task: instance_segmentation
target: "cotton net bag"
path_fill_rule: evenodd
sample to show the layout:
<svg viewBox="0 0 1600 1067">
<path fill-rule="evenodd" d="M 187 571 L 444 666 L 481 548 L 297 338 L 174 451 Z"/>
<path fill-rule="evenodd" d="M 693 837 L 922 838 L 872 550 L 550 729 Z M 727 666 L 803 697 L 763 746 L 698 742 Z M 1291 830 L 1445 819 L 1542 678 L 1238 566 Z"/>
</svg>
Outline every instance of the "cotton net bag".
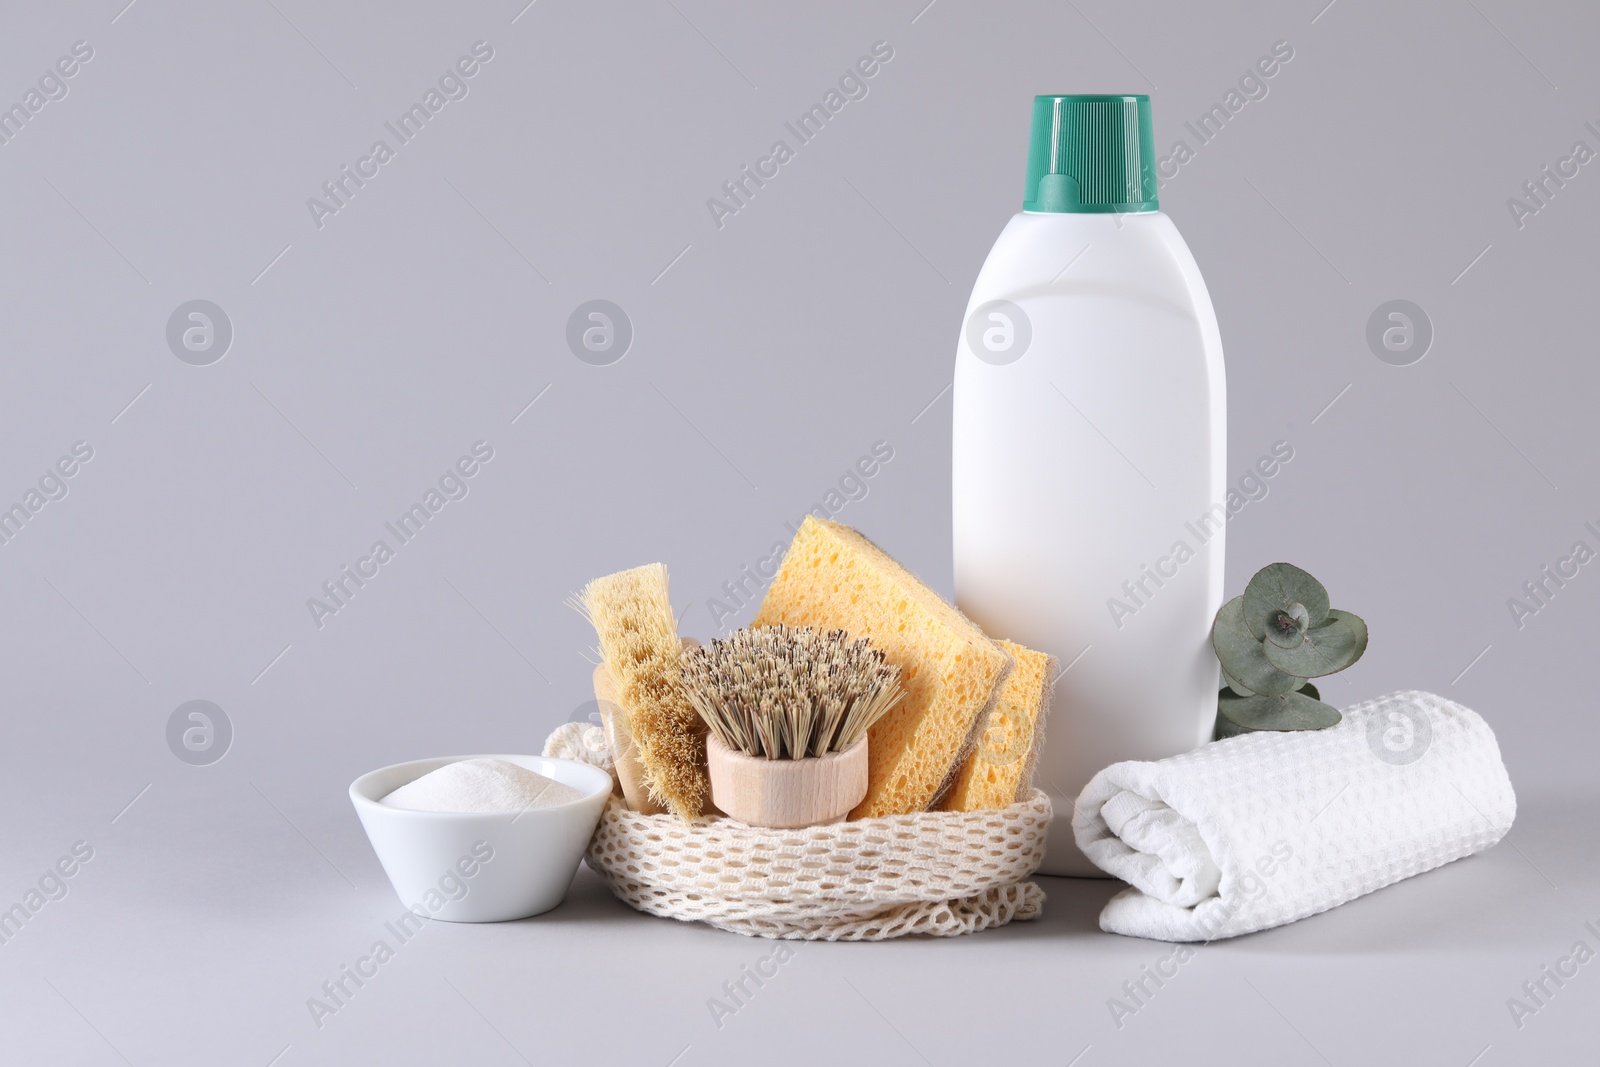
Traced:
<svg viewBox="0 0 1600 1067">
<path fill-rule="evenodd" d="M 623 901 L 638 910 L 661 917 L 700 922 L 737 934 L 794 940 L 875 941 L 911 935 L 954 936 L 1039 917 L 1045 894 L 1030 878 L 1042 861 L 1052 805 L 1042 791 L 1030 788 L 1018 801 L 1001 810 L 921 813 L 874 818 L 794 830 L 756 829 L 715 814 L 687 822 L 671 814 L 647 815 L 628 810 L 615 792 L 588 847 L 585 859 Z M 610 771 L 613 763 L 601 727 L 570 722 L 558 728 L 546 742 L 543 755 L 582 761 Z"/>
</svg>

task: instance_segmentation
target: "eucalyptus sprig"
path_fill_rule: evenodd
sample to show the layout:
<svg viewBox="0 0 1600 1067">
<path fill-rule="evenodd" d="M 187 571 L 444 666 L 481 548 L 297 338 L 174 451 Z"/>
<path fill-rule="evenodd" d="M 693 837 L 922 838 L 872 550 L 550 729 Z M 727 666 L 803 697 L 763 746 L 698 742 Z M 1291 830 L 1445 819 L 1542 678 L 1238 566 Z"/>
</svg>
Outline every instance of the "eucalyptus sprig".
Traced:
<svg viewBox="0 0 1600 1067">
<path fill-rule="evenodd" d="M 1287 563 L 1274 563 L 1254 574 L 1243 595 L 1224 604 L 1217 614 L 1211 639 L 1227 686 L 1219 692 L 1219 712 L 1214 736 L 1219 739 L 1253 731 L 1290 731 L 1327 729 L 1341 721 L 1340 712 L 1320 700 L 1320 693 L 1308 679 L 1333 674 L 1354 664 L 1367 648 L 1368 632 L 1365 622 L 1354 614 L 1331 608 L 1327 590 L 1311 574 Z"/>
</svg>

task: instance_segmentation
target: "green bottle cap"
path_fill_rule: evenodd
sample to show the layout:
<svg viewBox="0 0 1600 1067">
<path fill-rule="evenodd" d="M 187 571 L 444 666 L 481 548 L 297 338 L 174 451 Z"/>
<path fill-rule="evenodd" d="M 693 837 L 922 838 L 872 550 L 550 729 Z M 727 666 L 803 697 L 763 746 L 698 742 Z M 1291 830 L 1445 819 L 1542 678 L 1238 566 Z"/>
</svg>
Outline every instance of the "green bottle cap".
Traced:
<svg viewBox="0 0 1600 1067">
<path fill-rule="evenodd" d="M 1034 99 L 1024 203 L 1024 211 L 1101 213 L 1158 211 L 1152 119 L 1149 96 L 1142 95 L 1040 95 Z"/>
</svg>

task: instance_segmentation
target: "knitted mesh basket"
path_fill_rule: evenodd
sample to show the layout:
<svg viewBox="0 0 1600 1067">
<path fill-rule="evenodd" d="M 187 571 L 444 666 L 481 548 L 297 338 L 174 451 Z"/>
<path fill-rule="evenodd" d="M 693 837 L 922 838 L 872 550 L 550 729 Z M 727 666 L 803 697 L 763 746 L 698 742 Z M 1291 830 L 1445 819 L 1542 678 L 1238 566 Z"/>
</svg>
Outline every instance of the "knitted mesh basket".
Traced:
<svg viewBox="0 0 1600 1067">
<path fill-rule="evenodd" d="M 653 915 L 708 924 L 735 933 L 773 938 L 815 940 L 883 940 L 913 934 L 953 936 L 1040 916 L 1045 893 L 1029 879 L 1042 861 L 1052 806 L 1043 792 L 1033 789 L 1026 798 L 1001 811 L 933 812 L 865 819 L 797 830 L 756 829 L 719 816 L 686 823 L 672 815 L 646 815 L 631 811 L 613 796 L 588 847 L 585 860 L 629 906 Z M 612 762 L 600 727 L 569 722 L 547 740 L 544 755 L 585 761 L 609 770 Z"/>
</svg>

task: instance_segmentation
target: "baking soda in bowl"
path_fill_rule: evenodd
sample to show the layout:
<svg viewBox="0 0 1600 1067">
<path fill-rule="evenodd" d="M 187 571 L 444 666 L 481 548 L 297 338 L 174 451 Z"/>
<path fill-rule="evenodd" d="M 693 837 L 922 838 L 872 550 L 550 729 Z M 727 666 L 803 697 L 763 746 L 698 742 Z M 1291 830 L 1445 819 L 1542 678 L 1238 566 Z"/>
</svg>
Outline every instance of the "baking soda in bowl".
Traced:
<svg viewBox="0 0 1600 1067">
<path fill-rule="evenodd" d="M 518 813 L 531 809 L 555 807 L 583 798 L 585 794 L 555 780 L 504 760 L 481 758 L 447 764 L 396 789 L 378 802 L 389 807 L 420 811 L 475 814 Z"/>
</svg>

